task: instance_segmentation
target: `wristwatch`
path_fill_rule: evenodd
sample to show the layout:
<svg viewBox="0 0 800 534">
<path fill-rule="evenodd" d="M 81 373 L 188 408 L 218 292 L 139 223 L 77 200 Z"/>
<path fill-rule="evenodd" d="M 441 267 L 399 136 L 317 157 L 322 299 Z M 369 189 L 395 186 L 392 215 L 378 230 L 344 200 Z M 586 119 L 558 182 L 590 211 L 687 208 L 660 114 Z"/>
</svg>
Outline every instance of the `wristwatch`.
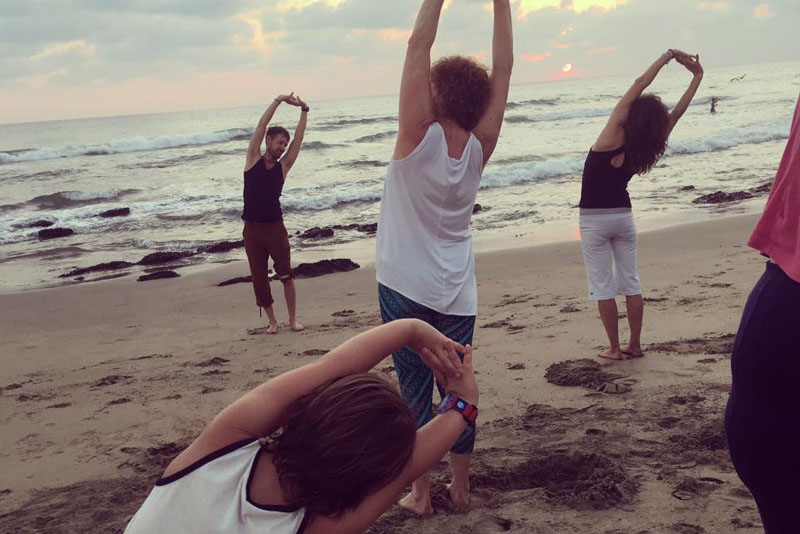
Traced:
<svg viewBox="0 0 800 534">
<path fill-rule="evenodd" d="M 437 414 L 441 415 L 452 409 L 453 409 L 460 413 L 465 420 L 470 425 L 474 425 L 478 414 L 478 408 L 474 405 L 468 402 L 453 392 L 448 392 L 442 400 L 437 410 Z"/>
</svg>

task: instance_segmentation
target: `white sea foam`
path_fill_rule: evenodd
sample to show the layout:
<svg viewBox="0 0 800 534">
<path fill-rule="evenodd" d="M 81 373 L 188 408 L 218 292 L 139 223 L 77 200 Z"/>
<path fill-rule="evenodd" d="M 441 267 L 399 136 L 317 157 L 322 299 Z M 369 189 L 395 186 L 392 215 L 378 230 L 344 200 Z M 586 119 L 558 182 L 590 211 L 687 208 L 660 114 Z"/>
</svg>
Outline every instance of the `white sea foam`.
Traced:
<svg viewBox="0 0 800 534">
<path fill-rule="evenodd" d="M 74 157 L 79 156 L 93 156 L 132 152 L 160 150 L 188 146 L 198 146 L 219 143 L 246 138 L 253 133 L 248 129 L 236 128 L 221 131 L 192 134 L 169 135 L 153 137 L 143 137 L 119 140 L 104 144 L 82 145 L 71 145 L 5 152 L 0 152 L 0 164 L 4 164 Z"/>
</svg>

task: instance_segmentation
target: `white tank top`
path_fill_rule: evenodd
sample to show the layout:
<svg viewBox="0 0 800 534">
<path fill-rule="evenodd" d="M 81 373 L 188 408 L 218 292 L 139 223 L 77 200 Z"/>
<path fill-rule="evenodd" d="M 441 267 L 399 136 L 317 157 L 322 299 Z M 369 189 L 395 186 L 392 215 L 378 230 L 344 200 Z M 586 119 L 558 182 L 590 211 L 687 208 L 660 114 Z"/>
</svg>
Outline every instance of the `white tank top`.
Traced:
<svg viewBox="0 0 800 534">
<path fill-rule="evenodd" d="M 249 494 L 249 487 L 255 463 L 261 451 L 262 440 L 247 440 L 235 443 L 209 455 L 181 471 L 157 481 L 154 488 L 127 526 L 124 534 L 183 534 L 222 533 L 299 534 L 304 527 L 305 509 L 286 506 L 262 506 L 251 501 Z"/>
<path fill-rule="evenodd" d="M 483 156 L 480 141 L 471 133 L 461 158 L 450 158 L 444 132 L 439 123 L 433 123 L 420 143 L 408 157 L 390 163 L 384 187 L 377 233 L 376 269 L 378 282 L 414 301 L 443 314 L 468 316 L 477 314 L 477 293 L 470 221 L 483 170 Z"/>
</svg>

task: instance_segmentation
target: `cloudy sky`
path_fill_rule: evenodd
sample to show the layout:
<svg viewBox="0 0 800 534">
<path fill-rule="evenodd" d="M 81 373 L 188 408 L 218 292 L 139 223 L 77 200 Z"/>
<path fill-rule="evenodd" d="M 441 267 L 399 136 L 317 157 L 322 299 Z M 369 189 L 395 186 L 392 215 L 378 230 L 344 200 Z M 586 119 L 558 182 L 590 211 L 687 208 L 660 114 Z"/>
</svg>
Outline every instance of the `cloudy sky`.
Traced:
<svg viewBox="0 0 800 534">
<path fill-rule="evenodd" d="M 396 93 L 405 44 L 422 0 L 0 0 L 0 123 L 249 105 L 270 101 L 276 93 L 294 90 L 308 100 Z M 639 72 L 661 51 L 671 47 L 699 53 L 705 67 L 800 59 L 800 1 L 784 0 L 513 0 L 515 43 L 514 84 Z M 448 0 L 433 55 L 470 54 L 490 64 L 491 0 Z"/>
</svg>

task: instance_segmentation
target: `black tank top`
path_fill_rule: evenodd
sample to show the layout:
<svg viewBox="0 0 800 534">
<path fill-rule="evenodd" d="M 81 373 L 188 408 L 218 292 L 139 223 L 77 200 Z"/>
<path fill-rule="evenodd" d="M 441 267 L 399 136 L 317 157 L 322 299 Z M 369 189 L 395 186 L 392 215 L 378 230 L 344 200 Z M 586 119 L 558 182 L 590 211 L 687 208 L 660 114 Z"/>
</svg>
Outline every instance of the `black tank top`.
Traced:
<svg viewBox="0 0 800 534">
<path fill-rule="evenodd" d="M 590 149 L 585 162 L 582 179 L 581 197 L 579 207 L 594 209 L 632 207 L 627 190 L 627 185 L 633 175 L 624 164 L 619 168 L 613 166 L 610 161 L 619 154 L 624 152 L 624 145 L 614 150 L 610 151 L 597 152 Z"/>
<path fill-rule="evenodd" d="M 254 166 L 244 172 L 244 188 L 243 192 L 244 204 L 242 219 L 246 221 L 265 223 L 277 222 L 282 220 L 282 212 L 279 200 L 284 182 L 284 177 L 281 163 L 277 162 L 271 169 L 267 169 L 263 156 Z"/>
</svg>

